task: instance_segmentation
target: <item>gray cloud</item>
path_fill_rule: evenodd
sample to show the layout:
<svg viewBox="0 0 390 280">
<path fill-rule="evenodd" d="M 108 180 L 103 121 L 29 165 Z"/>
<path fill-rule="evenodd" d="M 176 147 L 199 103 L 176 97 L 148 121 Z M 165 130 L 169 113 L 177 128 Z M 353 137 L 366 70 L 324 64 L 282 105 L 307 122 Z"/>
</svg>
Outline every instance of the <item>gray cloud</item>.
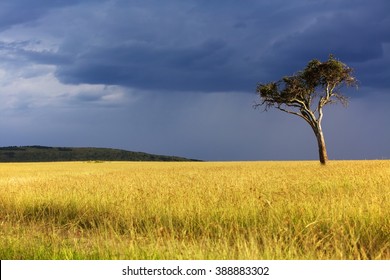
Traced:
<svg viewBox="0 0 390 280">
<path fill-rule="evenodd" d="M 60 80 L 66 83 L 96 83 L 113 84 L 144 89 L 186 91 L 233 91 L 243 89 L 251 90 L 254 82 L 250 80 L 251 74 L 240 73 L 231 63 L 230 58 L 232 51 L 222 41 L 210 41 L 194 47 L 163 48 L 149 45 L 138 45 L 98 48 L 81 56 L 73 63 L 60 65 L 56 73 Z"/>
<path fill-rule="evenodd" d="M 239 8 L 236 1 L 228 1 L 221 7 L 212 2 L 192 1 L 177 5 L 178 1 L 169 1 L 162 7 L 154 1 L 138 2 L 119 1 L 112 4 L 107 12 L 100 10 L 103 16 L 87 15 L 85 23 L 89 33 L 95 25 L 103 27 L 92 34 L 84 32 L 82 38 L 66 38 L 56 57 L 43 52 L 40 59 L 58 59 L 57 77 L 64 83 L 106 83 L 138 88 L 166 91 L 252 91 L 258 81 L 292 73 L 301 68 L 312 58 L 326 59 L 330 52 L 347 63 L 355 63 L 359 72 L 360 63 L 383 58 L 383 44 L 389 41 L 389 16 L 383 12 L 387 10 L 388 2 L 379 0 L 370 2 L 358 2 L 353 5 L 338 1 L 311 3 L 299 0 L 289 4 L 275 1 L 259 5 L 257 1 L 248 1 L 247 5 Z M 64 58 L 73 56 L 73 62 L 66 64 L 62 63 Z M 377 65 L 387 69 L 387 64 Z"/>
<path fill-rule="evenodd" d="M 62 13 L 62 20 L 50 18 L 48 24 L 60 26 L 63 22 L 67 22 L 69 30 L 56 51 L 51 50 L 35 51 L 23 49 L 22 42 L 12 48 L 19 49 L 19 55 L 36 63 L 51 64 L 57 67 L 56 76 L 64 83 L 76 84 L 85 83 L 118 85 L 141 89 L 165 91 L 253 91 L 256 82 L 291 74 L 300 69 L 312 58 L 326 59 L 331 52 L 342 60 L 357 66 L 357 73 L 373 60 L 378 59 L 374 67 L 383 68 L 387 71 L 389 66 L 379 60 L 384 57 L 383 45 L 389 42 L 390 16 L 385 12 L 389 5 L 386 1 L 376 0 L 368 4 L 362 1 L 351 3 L 344 1 L 311 2 L 295 1 L 293 3 L 249 1 L 241 7 L 234 1 L 226 1 L 222 7 L 211 1 L 189 1 L 185 3 L 171 0 L 162 5 L 155 1 L 106 1 L 92 7 L 87 5 L 71 8 Z M 45 7 L 41 13 L 66 3 L 60 1 Z M 375 82 L 386 83 L 386 79 Z M 77 4 L 73 0 L 67 4 Z"/>
<path fill-rule="evenodd" d="M 1 1 L 0 6 L 0 29 L 6 29 L 18 24 L 23 24 L 35 21 L 39 19 L 52 9 L 59 8 L 72 5 L 79 3 L 89 1 L 77 0 L 37 0 L 33 1 L 17 0 L 10 1 Z"/>
<path fill-rule="evenodd" d="M 321 15 L 317 15 L 312 23 L 307 28 L 284 36 L 274 42 L 263 60 L 265 66 L 268 66 L 271 72 L 275 72 L 275 76 L 288 75 L 303 67 L 312 58 L 326 59 L 329 54 L 331 53 L 348 64 L 354 66 L 360 81 L 366 84 L 374 85 L 370 80 L 368 72 L 364 69 L 375 61 L 376 67 L 381 68 L 381 73 L 390 71 L 389 65 L 385 60 L 384 46 L 389 42 L 390 27 L 389 26 L 390 16 L 386 12 L 390 7 L 389 3 L 385 1 L 374 1 L 369 4 L 361 1 L 357 3 L 341 6 L 339 10 L 328 11 Z M 382 83 L 387 83 L 387 79 L 377 80 L 377 87 Z M 339 1 L 346 4 L 348 1 Z"/>
</svg>

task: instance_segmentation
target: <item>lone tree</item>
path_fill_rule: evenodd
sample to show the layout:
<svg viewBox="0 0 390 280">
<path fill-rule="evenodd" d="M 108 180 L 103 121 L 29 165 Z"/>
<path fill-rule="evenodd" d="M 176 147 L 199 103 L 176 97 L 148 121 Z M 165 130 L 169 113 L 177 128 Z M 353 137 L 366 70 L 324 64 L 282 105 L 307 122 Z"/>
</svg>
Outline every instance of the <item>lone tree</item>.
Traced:
<svg viewBox="0 0 390 280">
<path fill-rule="evenodd" d="M 349 103 L 346 96 L 341 94 L 339 90 L 344 85 L 349 86 L 353 86 L 357 85 L 357 80 L 352 74 L 353 69 L 330 55 L 327 61 L 323 62 L 316 59 L 310 61 L 304 70 L 292 76 L 287 76 L 276 82 L 272 82 L 265 84 L 258 84 L 256 90 L 261 102 L 254 105 L 255 108 L 265 105 L 265 111 L 272 107 L 276 108 L 284 112 L 298 116 L 305 120 L 311 127 L 316 137 L 319 151 L 319 159 L 322 164 L 326 164 L 328 159 L 324 137 L 321 125 L 323 117 L 323 106 L 339 102 L 345 106 Z"/>
</svg>

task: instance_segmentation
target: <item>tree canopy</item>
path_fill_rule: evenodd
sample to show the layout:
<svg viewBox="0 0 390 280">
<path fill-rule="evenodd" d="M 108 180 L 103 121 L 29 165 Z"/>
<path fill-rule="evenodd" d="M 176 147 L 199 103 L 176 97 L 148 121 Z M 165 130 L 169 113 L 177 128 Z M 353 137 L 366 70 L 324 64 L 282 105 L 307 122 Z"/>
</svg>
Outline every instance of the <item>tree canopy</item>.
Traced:
<svg viewBox="0 0 390 280">
<path fill-rule="evenodd" d="M 291 76 L 284 76 L 281 80 L 264 84 L 258 83 L 256 90 L 260 98 L 260 103 L 255 104 L 255 107 L 264 106 L 266 111 L 272 107 L 276 108 L 284 112 L 299 116 L 305 120 L 312 128 L 317 138 L 320 152 L 320 160 L 324 165 L 327 160 L 327 154 L 321 124 L 323 116 L 323 109 L 324 105 L 341 102 L 345 107 L 348 103 L 348 97 L 343 95 L 340 90 L 343 86 L 357 86 L 357 81 L 353 74 L 353 69 L 330 55 L 327 61 L 323 62 L 316 59 L 311 60 L 307 65 L 305 69 Z"/>
</svg>

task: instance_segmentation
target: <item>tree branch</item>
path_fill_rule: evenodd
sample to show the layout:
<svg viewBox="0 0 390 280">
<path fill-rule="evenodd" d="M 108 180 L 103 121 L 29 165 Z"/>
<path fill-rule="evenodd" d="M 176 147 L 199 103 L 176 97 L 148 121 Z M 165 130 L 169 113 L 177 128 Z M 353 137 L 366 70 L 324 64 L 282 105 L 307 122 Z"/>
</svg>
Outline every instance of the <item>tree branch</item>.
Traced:
<svg viewBox="0 0 390 280">
<path fill-rule="evenodd" d="M 301 107 L 300 110 L 301 113 L 295 112 L 296 111 L 291 111 L 281 107 L 281 105 L 275 107 L 281 111 L 298 116 L 304 119 L 309 125 L 313 127 L 316 123 L 316 121 L 315 117 L 310 111 L 306 110 Z"/>
<path fill-rule="evenodd" d="M 291 114 L 296 115 L 305 119 L 305 117 L 303 115 L 293 111 L 287 110 L 279 106 L 276 107 L 276 108 L 284 112 Z"/>
</svg>

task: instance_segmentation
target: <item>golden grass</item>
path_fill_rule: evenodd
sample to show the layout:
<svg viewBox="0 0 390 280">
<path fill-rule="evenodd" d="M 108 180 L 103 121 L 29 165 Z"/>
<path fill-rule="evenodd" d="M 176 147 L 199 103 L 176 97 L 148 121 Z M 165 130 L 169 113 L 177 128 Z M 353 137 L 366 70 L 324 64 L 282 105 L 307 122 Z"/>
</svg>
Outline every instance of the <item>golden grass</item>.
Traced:
<svg viewBox="0 0 390 280">
<path fill-rule="evenodd" d="M 332 161 L 326 167 L 312 161 L 303 162 L 208 162 L 176 163 L 108 162 L 101 163 L 85 162 L 0 164 L 0 259 L 390 259 L 390 161 Z"/>
</svg>

